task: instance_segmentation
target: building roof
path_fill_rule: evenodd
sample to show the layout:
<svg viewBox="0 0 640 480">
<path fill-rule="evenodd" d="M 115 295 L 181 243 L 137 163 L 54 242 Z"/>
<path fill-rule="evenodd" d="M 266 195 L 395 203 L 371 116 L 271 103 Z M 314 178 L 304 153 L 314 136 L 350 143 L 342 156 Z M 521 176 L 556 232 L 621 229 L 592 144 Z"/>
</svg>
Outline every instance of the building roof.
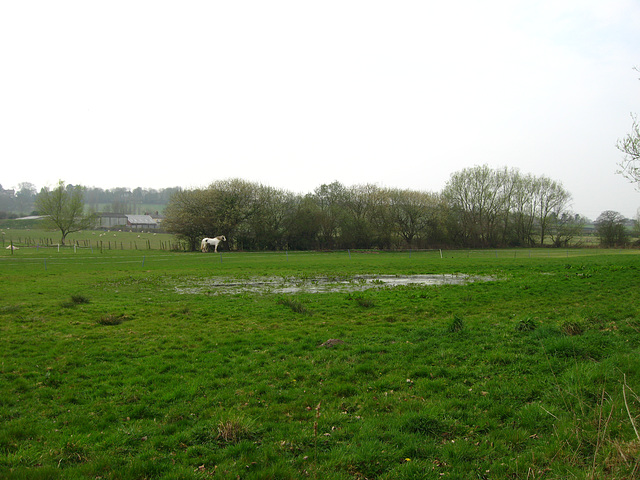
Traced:
<svg viewBox="0 0 640 480">
<path fill-rule="evenodd" d="M 155 225 L 158 223 L 151 216 L 147 215 L 126 215 L 128 222 L 133 225 Z"/>
</svg>

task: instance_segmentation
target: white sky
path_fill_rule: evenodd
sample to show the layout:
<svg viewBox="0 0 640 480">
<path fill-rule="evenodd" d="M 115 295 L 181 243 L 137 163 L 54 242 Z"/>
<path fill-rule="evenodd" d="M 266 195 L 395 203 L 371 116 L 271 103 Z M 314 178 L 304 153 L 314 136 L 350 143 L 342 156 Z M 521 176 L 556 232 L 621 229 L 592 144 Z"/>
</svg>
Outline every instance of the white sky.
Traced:
<svg viewBox="0 0 640 480">
<path fill-rule="evenodd" d="M 237 177 L 303 194 L 336 180 L 346 185 L 373 183 L 381 186 L 441 191 L 452 173 L 474 165 L 506 166 L 559 180 L 574 197 L 573 210 L 594 219 L 605 209 L 633 216 L 640 205 L 640 191 L 615 172 L 622 155 L 615 147 L 616 141 L 631 131 L 631 112 L 640 114 L 640 73 L 632 69 L 640 64 L 640 2 L 636 0 L 520 0 L 385 1 L 369 0 L 123 1 L 0 1 L 0 184 L 7 189 L 24 182 L 53 187 L 58 180 L 93 187 L 204 187 L 217 180 Z"/>
</svg>

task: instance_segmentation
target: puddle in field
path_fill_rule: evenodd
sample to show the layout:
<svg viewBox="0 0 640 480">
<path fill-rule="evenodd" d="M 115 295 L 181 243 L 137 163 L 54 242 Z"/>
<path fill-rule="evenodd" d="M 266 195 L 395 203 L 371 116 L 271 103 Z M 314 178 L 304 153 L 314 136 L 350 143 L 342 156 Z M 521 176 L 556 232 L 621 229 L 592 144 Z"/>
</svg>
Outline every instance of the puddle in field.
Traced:
<svg viewBox="0 0 640 480">
<path fill-rule="evenodd" d="M 391 287 L 406 285 L 462 285 L 477 281 L 490 281 L 494 279 L 487 277 L 475 277 L 464 275 L 440 274 L 442 275 L 362 275 L 348 278 L 326 277 L 305 278 L 287 277 L 275 277 L 253 278 L 244 280 L 234 279 L 222 279 L 212 278 L 191 280 L 175 287 L 176 293 L 189 294 L 204 294 L 211 295 L 248 293 L 271 294 L 348 292 L 361 291 L 374 288 Z"/>
</svg>

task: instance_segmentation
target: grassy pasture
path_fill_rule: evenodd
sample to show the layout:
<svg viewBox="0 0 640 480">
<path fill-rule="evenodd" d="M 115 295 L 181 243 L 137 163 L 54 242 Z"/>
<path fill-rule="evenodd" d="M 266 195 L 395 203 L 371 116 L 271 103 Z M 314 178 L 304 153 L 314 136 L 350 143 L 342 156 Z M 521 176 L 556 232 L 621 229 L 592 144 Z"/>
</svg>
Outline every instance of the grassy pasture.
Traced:
<svg viewBox="0 0 640 480">
<path fill-rule="evenodd" d="M 112 231 L 87 231 L 75 232 L 68 235 L 65 242 L 67 248 L 73 247 L 95 251 L 116 250 L 182 250 L 181 246 L 172 234 L 137 231 L 125 228 Z M 5 228 L 0 228 L 0 238 L 1 246 L 5 249 L 11 245 L 23 248 L 58 249 L 61 235 L 59 231 L 37 228 Z M 13 221 L 13 225 L 19 225 L 18 221 Z"/>
<path fill-rule="evenodd" d="M 202 479 L 207 478 L 279 479 L 363 479 L 468 478 L 493 479 L 636 478 L 640 476 L 640 397 L 640 258 L 635 251 L 548 250 L 453 251 L 386 253 L 363 252 L 311 253 L 174 253 L 158 250 L 39 249 L 32 247 L 0 254 L 0 478 Z M 259 290 L 221 296 L 205 285 L 213 278 L 241 284 L 255 277 L 281 277 L 290 281 L 328 277 L 342 279 L 361 274 L 429 274 L 489 275 L 496 280 L 460 285 L 383 287 L 360 292 L 275 294 Z M 204 287 L 185 291 L 179 287 L 200 284 Z"/>
</svg>

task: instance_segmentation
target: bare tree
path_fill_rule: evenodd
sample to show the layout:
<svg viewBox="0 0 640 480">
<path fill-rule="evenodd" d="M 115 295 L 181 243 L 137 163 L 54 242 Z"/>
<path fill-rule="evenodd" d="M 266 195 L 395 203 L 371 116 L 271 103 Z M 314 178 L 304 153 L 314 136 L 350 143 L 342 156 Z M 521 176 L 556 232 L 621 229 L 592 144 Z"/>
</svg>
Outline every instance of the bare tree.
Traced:
<svg viewBox="0 0 640 480">
<path fill-rule="evenodd" d="M 571 195 L 563 188 L 562 184 L 547 177 L 541 177 L 536 180 L 534 194 L 537 198 L 538 209 L 537 212 L 537 218 L 540 236 L 540 245 L 543 246 L 549 229 L 549 224 L 551 216 L 560 217 L 566 212 L 567 206 L 571 199 Z"/>
<path fill-rule="evenodd" d="M 452 174 L 444 190 L 444 196 L 450 207 L 453 215 L 457 217 L 457 223 L 465 243 L 476 246 L 491 246 L 497 243 L 501 216 L 505 212 L 504 177 L 504 172 L 494 170 L 486 165 L 466 169 Z"/>
<path fill-rule="evenodd" d="M 618 165 L 620 169 L 617 173 L 621 174 L 631 182 L 636 184 L 636 188 L 640 190 L 640 125 L 636 116 L 632 116 L 632 131 L 622 139 L 618 140 L 616 147 L 625 155 L 624 158 Z"/>
<path fill-rule="evenodd" d="M 552 214 L 549 219 L 549 235 L 554 247 L 567 247 L 571 241 L 582 233 L 587 222 L 586 218 L 576 214 L 566 212 L 559 215 L 555 214 Z"/>
<path fill-rule="evenodd" d="M 617 173 L 622 175 L 633 183 L 636 183 L 636 188 L 640 190 L 640 125 L 636 116 L 632 114 L 632 132 L 617 141 L 616 147 L 624 154 L 624 159 L 617 165 L 621 168 Z M 638 72 L 640 72 L 640 67 L 633 67 Z"/>
</svg>

